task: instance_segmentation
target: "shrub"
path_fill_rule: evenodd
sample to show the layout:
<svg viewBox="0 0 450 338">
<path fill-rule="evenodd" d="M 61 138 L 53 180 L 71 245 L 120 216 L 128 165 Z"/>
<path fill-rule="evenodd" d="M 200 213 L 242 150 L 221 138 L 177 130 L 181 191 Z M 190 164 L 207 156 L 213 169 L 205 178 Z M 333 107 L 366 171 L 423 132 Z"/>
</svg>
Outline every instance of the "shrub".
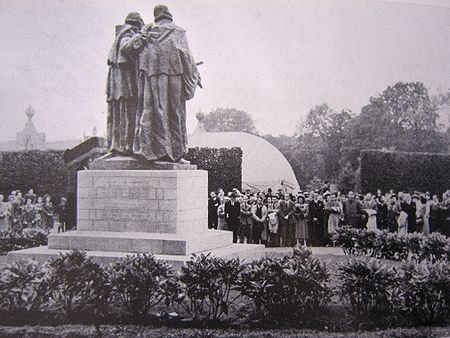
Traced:
<svg viewBox="0 0 450 338">
<path fill-rule="evenodd" d="M 49 304 L 49 309 L 57 313 L 62 313 L 66 321 L 73 322 L 86 321 L 91 322 L 93 319 L 97 324 L 107 314 L 110 294 L 110 285 L 106 271 L 97 263 L 84 252 L 78 251 L 72 251 L 66 254 L 62 254 L 57 258 L 50 261 L 49 290 L 50 295 Z"/>
<path fill-rule="evenodd" d="M 203 254 L 197 255 L 193 254 L 191 258 L 181 269 L 181 273 L 179 277 L 181 295 L 179 292 L 176 298 L 176 302 L 192 317 L 203 320 L 218 321 L 229 315 L 229 310 L 232 304 L 241 296 L 237 289 L 239 277 L 243 267 L 239 259 L 225 259 Z"/>
<path fill-rule="evenodd" d="M 407 235 L 400 235 L 397 233 L 392 233 L 385 230 L 385 231 L 380 232 L 376 238 L 376 246 L 378 246 L 378 253 L 377 258 L 380 258 L 399 261 L 405 259 L 409 256 L 406 243 Z"/>
<path fill-rule="evenodd" d="M 392 313 L 392 304 L 390 296 L 397 283 L 396 271 L 386 265 L 375 259 L 353 259 L 348 262 L 339 264 L 338 275 L 341 282 L 340 288 L 341 298 L 344 302 L 350 305 L 350 312 L 356 318 L 365 320 L 379 316 L 385 316 Z"/>
<path fill-rule="evenodd" d="M 64 151 L 40 151 L 35 150 L 31 151 L 0 152 L 0 193 L 8 197 L 10 191 L 19 189 L 23 191 L 28 191 L 31 187 L 38 194 L 42 196 L 47 193 L 51 195 L 54 201 L 58 201 L 60 197 L 67 195 L 67 172 L 62 157 Z"/>
<path fill-rule="evenodd" d="M 48 266 L 29 260 L 19 260 L 8 266 L 3 269 L 0 274 L 0 307 L 9 311 L 21 311 L 26 312 L 41 311 L 46 300 L 47 290 L 47 282 L 46 277 L 48 270 Z"/>
<path fill-rule="evenodd" d="M 450 240 L 445 236 L 441 234 L 437 233 L 431 233 L 426 239 L 423 243 L 421 250 L 421 259 L 428 259 L 432 261 L 442 260 L 447 259 L 448 250 L 448 246 L 450 246 Z"/>
<path fill-rule="evenodd" d="M 198 169 L 207 170 L 208 172 L 208 191 L 219 190 L 217 189 L 222 188 L 226 191 L 230 191 L 234 188 L 238 188 L 240 191 L 242 184 L 242 149 L 235 147 L 230 149 L 224 148 L 190 148 L 186 158 L 198 166 Z"/>
<path fill-rule="evenodd" d="M 341 246 L 345 254 L 360 255 L 364 255 L 379 258 L 401 261 L 411 259 L 416 261 L 427 260 L 433 261 L 442 260 L 448 260 L 448 254 L 450 246 L 450 240 L 445 236 L 438 233 L 433 233 L 428 236 L 418 233 L 401 234 L 384 231 L 371 231 L 342 227 L 333 235 L 333 239 L 337 244 Z"/>
<path fill-rule="evenodd" d="M 320 313 L 328 302 L 331 296 L 331 289 L 327 284 L 329 276 L 325 266 L 318 260 L 310 256 L 311 252 L 301 248 L 295 248 L 293 257 L 275 258 L 266 257 L 248 264 L 242 273 L 240 281 L 242 294 L 249 297 L 254 302 L 257 315 L 262 319 L 269 319 L 280 323 L 286 320 L 294 321 L 297 325 L 311 322 L 319 317 Z"/>
<path fill-rule="evenodd" d="M 412 262 L 404 263 L 400 272 L 401 282 L 396 290 L 395 305 L 396 310 L 405 318 L 411 322 L 417 324 L 444 324 L 449 321 L 450 315 L 450 266 L 444 262 L 437 262 L 433 263 L 424 261 L 419 264 Z"/>
<path fill-rule="evenodd" d="M 373 150 L 363 150 L 361 153 L 361 188 L 363 192 L 375 191 L 379 189 L 386 191 L 393 189 L 396 191 L 429 191 L 433 193 L 442 193 L 447 189 L 450 178 L 450 155 L 446 154 L 440 154 L 404 152 L 393 152 Z"/>
<path fill-rule="evenodd" d="M 113 299 L 128 312 L 133 316 L 136 321 L 142 321 L 148 318 L 149 311 L 164 300 L 169 299 L 167 292 L 169 286 L 174 283 L 174 275 L 171 266 L 163 261 L 156 259 L 153 255 L 147 254 L 141 254 L 137 255 L 129 256 L 111 266 L 109 275 L 112 288 Z"/>
<path fill-rule="evenodd" d="M 48 232 L 41 229 L 30 228 L 23 230 L 22 234 L 17 234 L 7 231 L 0 233 L 0 255 L 3 255 L 9 252 L 38 246 L 47 245 L 48 241 Z"/>
</svg>

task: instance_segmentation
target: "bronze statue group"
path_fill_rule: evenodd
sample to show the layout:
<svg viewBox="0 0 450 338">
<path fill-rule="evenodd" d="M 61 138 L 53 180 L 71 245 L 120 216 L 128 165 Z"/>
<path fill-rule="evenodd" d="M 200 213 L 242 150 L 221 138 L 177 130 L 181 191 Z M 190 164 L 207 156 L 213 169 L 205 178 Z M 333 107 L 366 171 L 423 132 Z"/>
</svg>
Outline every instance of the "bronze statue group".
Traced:
<svg viewBox="0 0 450 338">
<path fill-rule="evenodd" d="M 108 107 L 107 122 L 107 144 L 110 155 L 120 155 L 133 156 L 150 161 L 187 163 L 183 158 L 187 152 L 186 114 L 186 101 L 193 98 L 197 86 L 201 86 L 200 79 L 196 64 L 189 48 L 184 30 L 174 24 L 172 15 L 166 6 L 160 5 L 154 8 L 154 22 L 146 25 L 138 12 L 128 14 L 123 25 L 116 26 L 116 36 L 108 58 L 109 69 L 106 90 Z"/>
</svg>

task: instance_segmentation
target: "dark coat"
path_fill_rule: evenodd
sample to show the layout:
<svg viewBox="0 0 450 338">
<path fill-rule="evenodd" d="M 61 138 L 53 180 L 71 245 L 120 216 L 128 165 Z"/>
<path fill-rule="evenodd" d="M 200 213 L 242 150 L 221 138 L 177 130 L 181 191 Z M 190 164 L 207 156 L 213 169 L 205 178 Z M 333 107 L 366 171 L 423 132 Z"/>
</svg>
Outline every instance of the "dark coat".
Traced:
<svg viewBox="0 0 450 338">
<path fill-rule="evenodd" d="M 226 221 L 231 230 L 235 228 L 235 227 L 239 226 L 240 222 L 239 220 L 240 214 L 240 203 L 237 201 L 234 202 L 234 206 L 233 206 L 231 201 L 229 201 L 225 203 L 225 215 Z"/>
</svg>

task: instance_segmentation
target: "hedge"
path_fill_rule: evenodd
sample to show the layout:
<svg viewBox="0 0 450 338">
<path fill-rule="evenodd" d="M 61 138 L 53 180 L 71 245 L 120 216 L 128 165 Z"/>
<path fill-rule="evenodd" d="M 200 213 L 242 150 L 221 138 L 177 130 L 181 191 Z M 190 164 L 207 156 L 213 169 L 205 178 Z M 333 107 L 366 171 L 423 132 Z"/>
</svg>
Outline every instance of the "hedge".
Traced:
<svg viewBox="0 0 450 338">
<path fill-rule="evenodd" d="M 207 170 L 208 172 L 208 190 L 211 191 L 221 188 L 225 191 L 230 191 L 234 188 L 241 190 L 242 180 L 242 150 L 236 146 L 230 149 L 224 148 L 190 148 L 187 158 L 193 164 L 197 165 L 198 169 Z"/>
<path fill-rule="evenodd" d="M 64 151 L 34 151 L 6 152 L 0 153 L 0 193 L 7 197 L 11 191 L 19 189 L 25 194 L 30 189 L 34 189 L 35 193 L 42 196 L 47 193 L 51 195 L 55 204 L 62 196 L 66 196 L 68 171 L 66 169 L 62 158 Z"/>
<path fill-rule="evenodd" d="M 4 152 L 0 153 L 0 193 L 7 197 L 11 191 L 19 189 L 24 193 L 33 188 L 36 193 L 41 196 L 47 193 L 51 195 L 54 201 L 59 201 L 60 197 L 67 196 L 68 188 L 68 171 L 65 166 L 63 159 L 64 151 L 22 151 L 20 152 Z M 229 192 L 232 188 L 241 188 L 242 176 L 242 150 L 239 148 L 233 148 L 229 149 L 223 148 L 219 149 L 211 148 L 190 148 L 187 158 L 200 169 L 207 170 L 209 174 L 209 178 L 208 187 L 209 191 L 216 190 L 220 187 Z"/>
<path fill-rule="evenodd" d="M 395 152 L 371 150 L 363 150 L 361 153 L 361 190 L 364 192 L 372 192 L 377 190 L 388 191 L 392 189 L 395 191 L 406 191 L 411 192 L 416 190 L 424 192 L 428 191 L 432 193 L 440 194 L 449 188 L 450 176 L 450 155 L 446 154 L 418 153 Z"/>
<path fill-rule="evenodd" d="M 333 237 L 335 244 L 341 247 L 346 255 L 361 255 L 397 261 L 404 261 L 408 260 L 421 261 L 426 260 L 434 262 L 439 260 L 450 262 L 450 239 L 439 233 L 433 233 L 428 236 L 418 233 L 399 234 L 396 232 L 392 233 L 385 230 L 382 231 L 378 230 L 372 231 L 361 229 L 342 227 L 337 230 Z"/>
</svg>

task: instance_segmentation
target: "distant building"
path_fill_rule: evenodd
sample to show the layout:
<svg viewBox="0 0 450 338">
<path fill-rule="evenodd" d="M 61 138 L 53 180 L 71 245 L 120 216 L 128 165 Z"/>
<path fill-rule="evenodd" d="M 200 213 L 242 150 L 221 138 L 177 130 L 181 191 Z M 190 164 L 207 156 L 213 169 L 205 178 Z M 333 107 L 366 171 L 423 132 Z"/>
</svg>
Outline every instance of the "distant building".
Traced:
<svg viewBox="0 0 450 338">
<path fill-rule="evenodd" d="M 45 133 L 41 133 L 37 132 L 32 119 L 35 113 L 35 111 L 31 105 L 30 105 L 25 112 L 29 120 L 26 122 L 24 130 L 16 134 L 16 150 L 42 150 L 46 149 L 46 137 Z"/>
<path fill-rule="evenodd" d="M 18 151 L 41 150 L 64 150 L 72 147 L 82 141 L 81 139 L 68 139 L 52 141 L 50 142 L 46 141 L 46 134 L 38 132 L 33 122 L 33 117 L 36 113 L 33 107 L 30 105 L 25 112 L 28 119 L 23 130 L 21 132 L 17 132 L 15 140 L 0 142 L 0 151 Z"/>
</svg>

